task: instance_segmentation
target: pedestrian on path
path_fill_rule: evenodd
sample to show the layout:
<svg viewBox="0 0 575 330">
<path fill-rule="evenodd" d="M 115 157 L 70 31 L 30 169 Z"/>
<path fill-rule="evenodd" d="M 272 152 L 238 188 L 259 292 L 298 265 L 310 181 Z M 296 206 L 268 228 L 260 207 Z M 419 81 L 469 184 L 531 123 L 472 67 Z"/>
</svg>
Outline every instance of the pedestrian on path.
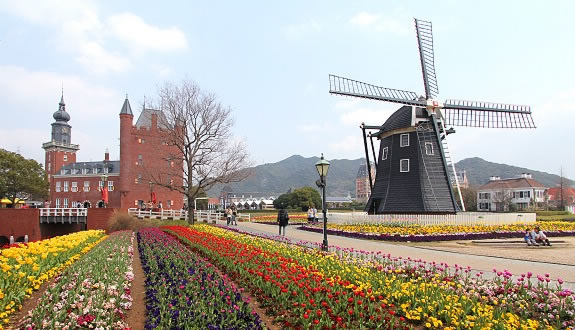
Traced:
<svg viewBox="0 0 575 330">
<path fill-rule="evenodd" d="M 232 211 L 230 207 L 229 206 L 226 210 L 226 225 L 229 226 L 231 222 L 232 216 Z"/>
<path fill-rule="evenodd" d="M 287 211 L 283 205 L 281 205 L 279 210 L 277 219 L 279 227 L 279 235 L 282 235 L 282 227 L 283 229 L 283 236 L 285 236 L 286 228 L 289 222 L 289 216 Z"/>
<path fill-rule="evenodd" d="M 231 222 L 232 220 L 232 225 L 236 225 L 237 227 L 237 210 L 235 206 L 232 206 L 232 215 Z"/>
<path fill-rule="evenodd" d="M 314 221 L 313 207 L 310 203 L 310 205 L 307 212 L 308 224 L 312 224 Z"/>
</svg>

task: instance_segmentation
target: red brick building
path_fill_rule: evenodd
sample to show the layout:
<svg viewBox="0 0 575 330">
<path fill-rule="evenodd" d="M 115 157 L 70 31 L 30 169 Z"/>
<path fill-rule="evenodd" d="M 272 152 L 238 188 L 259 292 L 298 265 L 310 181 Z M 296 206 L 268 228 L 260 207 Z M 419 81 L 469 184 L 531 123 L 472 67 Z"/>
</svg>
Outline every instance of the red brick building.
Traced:
<svg viewBox="0 0 575 330">
<path fill-rule="evenodd" d="M 51 141 L 41 145 L 45 150 L 45 167 L 50 183 L 50 207 L 76 207 L 78 203 L 86 207 L 99 207 L 103 205 L 101 189 L 104 183 L 108 189 L 108 207 L 127 209 L 137 207 L 150 201 L 155 197 L 157 207 L 161 203 L 164 209 L 181 209 L 183 205 L 183 195 L 175 191 L 157 184 L 149 184 L 153 181 L 168 185 L 182 185 L 181 173 L 182 167 L 181 162 L 172 160 L 169 155 L 177 154 L 177 149 L 166 144 L 167 122 L 160 111 L 151 109 L 143 109 L 135 125 L 133 123 L 133 114 L 127 97 L 120 112 L 120 160 L 110 160 L 107 150 L 102 161 L 90 162 L 77 162 L 76 155 L 80 145 L 71 143 L 71 133 L 70 116 L 66 110 L 62 95 L 58 110 L 53 115 Z"/>
<path fill-rule="evenodd" d="M 356 200 L 366 202 L 369 198 L 371 194 L 371 190 L 369 182 L 369 176 L 367 164 L 362 164 L 359 168 L 356 177 Z M 370 165 L 371 171 L 372 183 L 376 182 L 375 181 L 375 167 L 373 163 Z"/>
</svg>

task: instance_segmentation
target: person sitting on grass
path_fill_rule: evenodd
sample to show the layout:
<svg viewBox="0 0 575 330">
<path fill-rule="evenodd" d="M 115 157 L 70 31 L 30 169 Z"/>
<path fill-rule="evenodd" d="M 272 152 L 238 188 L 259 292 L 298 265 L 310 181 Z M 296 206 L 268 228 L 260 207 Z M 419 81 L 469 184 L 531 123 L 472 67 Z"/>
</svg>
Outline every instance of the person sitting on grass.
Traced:
<svg viewBox="0 0 575 330">
<path fill-rule="evenodd" d="M 551 246 L 551 245 L 544 232 L 540 230 L 540 228 L 539 227 L 535 227 L 535 235 L 536 233 L 535 240 L 536 242 L 541 244 L 544 245 Z"/>
<path fill-rule="evenodd" d="M 532 236 L 529 228 L 526 228 L 525 232 L 524 239 L 528 246 L 532 246 L 532 245 L 536 246 L 540 246 L 539 245 Z"/>
</svg>

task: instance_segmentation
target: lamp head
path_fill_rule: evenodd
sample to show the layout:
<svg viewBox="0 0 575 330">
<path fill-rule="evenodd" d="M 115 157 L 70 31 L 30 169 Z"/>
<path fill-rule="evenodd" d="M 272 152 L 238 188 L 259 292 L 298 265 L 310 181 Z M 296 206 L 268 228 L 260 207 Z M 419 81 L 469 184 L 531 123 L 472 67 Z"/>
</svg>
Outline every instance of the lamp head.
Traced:
<svg viewBox="0 0 575 330">
<path fill-rule="evenodd" d="M 106 182 L 108 178 L 108 175 L 107 174 L 103 174 L 102 176 L 101 174 L 101 180 L 104 182 Z"/>
<path fill-rule="evenodd" d="M 315 165 L 317 171 L 321 178 L 322 177 L 326 177 L 327 175 L 330 164 L 327 160 L 324 159 L 323 152 L 321 158 Z"/>
</svg>

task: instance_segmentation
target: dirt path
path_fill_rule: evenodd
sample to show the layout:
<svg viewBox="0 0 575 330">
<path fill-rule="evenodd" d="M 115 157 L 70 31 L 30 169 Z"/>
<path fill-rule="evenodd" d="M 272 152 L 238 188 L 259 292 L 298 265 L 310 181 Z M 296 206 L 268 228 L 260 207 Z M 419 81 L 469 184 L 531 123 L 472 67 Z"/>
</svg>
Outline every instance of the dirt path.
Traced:
<svg viewBox="0 0 575 330">
<path fill-rule="evenodd" d="M 126 322 L 127 322 L 131 329 L 144 329 L 146 317 L 145 287 L 145 275 L 142 268 L 137 239 L 134 239 L 134 248 L 133 267 L 134 279 L 132 282 L 131 290 L 132 302 L 132 307 L 127 314 Z"/>
</svg>

